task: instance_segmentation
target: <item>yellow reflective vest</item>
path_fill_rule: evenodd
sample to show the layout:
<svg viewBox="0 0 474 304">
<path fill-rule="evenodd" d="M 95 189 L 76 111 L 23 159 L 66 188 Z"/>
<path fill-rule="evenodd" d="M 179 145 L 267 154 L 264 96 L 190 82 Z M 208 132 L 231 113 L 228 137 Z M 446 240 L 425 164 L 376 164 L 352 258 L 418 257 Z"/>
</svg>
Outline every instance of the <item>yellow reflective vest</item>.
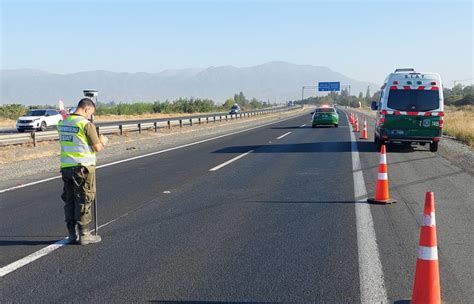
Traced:
<svg viewBox="0 0 474 304">
<path fill-rule="evenodd" d="M 59 139 L 61 147 L 61 151 L 60 155 L 61 161 L 61 168 L 64 168 L 78 166 L 88 166 L 96 164 L 96 155 L 86 136 L 84 129 L 87 123 L 90 123 L 85 117 L 77 115 L 71 115 L 59 123 L 58 126 Z"/>
</svg>

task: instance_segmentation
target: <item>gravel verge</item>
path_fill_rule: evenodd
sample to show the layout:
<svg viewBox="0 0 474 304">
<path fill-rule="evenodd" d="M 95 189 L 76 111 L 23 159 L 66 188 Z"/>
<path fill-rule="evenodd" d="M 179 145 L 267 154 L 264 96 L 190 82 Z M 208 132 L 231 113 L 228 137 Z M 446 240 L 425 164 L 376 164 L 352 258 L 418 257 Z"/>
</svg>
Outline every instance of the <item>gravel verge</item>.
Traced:
<svg viewBox="0 0 474 304">
<path fill-rule="evenodd" d="M 309 107 L 291 111 L 247 118 L 239 120 L 234 120 L 198 125 L 180 127 L 175 127 L 170 130 L 161 128 L 157 133 L 151 130 L 138 134 L 137 132 L 120 135 L 109 135 L 109 142 L 105 150 L 97 155 L 98 165 L 161 150 L 195 141 L 201 140 L 252 127 L 295 117 L 309 111 Z M 54 176 L 59 175 L 59 144 L 56 140 L 46 142 L 39 142 L 35 148 L 31 144 L 15 145 L 0 148 L 0 189 L 3 189 Z"/>
</svg>

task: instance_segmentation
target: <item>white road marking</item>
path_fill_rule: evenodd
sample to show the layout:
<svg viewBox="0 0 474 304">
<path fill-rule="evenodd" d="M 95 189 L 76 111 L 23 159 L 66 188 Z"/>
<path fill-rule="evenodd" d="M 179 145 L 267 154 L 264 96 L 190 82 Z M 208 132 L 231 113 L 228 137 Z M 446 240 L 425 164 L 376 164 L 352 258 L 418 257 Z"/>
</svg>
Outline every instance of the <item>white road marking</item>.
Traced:
<svg viewBox="0 0 474 304">
<path fill-rule="evenodd" d="M 301 128 L 306 126 L 306 124 L 305 124 L 304 124 L 299 127 Z"/>
<path fill-rule="evenodd" d="M 215 167 L 210 169 L 209 171 L 216 171 L 229 164 L 235 161 L 236 161 L 241 158 L 244 157 L 249 154 L 253 152 L 255 150 L 251 150 L 247 152 L 238 156 L 223 163 Z"/>
<path fill-rule="evenodd" d="M 288 132 L 284 134 L 276 138 L 279 139 L 280 139 L 292 133 L 293 132 Z"/>
<path fill-rule="evenodd" d="M 263 127 L 278 123 L 296 118 L 294 116 L 289 118 L 270 123 L 261 125 L 254 127 L 234 132 L 199 141 L 186 144 L 175 147 L 154 152 L 118 161 L 102 165 L 95 167 L 98 169 L 123 163 L 151 156 L 168 152 L 191 146 L 222 138 L 233 135 Z M 56 176 L 49 178 L 45 179 L 8 188 L 0 190 L 0 194 L 3 193 L 14 190 L 19 189 L 38 184 L 61 178 L 61 176 Z"/>
<path fill-rule="evenodd" d="M 361 304 L 370 303 L 387 303 L 387 293 L 385 287 L 383 272 L 379 254 L 370 206 L 367 202 L 367 192 L 361 167 L 359 154 L 355 137 L 353 132 L 350 132 L 351 139 L 352 153 L 353 178 L 354 182 L 355 208 L 357 237 L 359 264 L 359 272 L 361 299 Z"/>
<path fill-rule="evenodd" d="M 36 260 L 62 247 L 68 243 L 68 239 L 65 238 L 57 242 L 39 250 L 27 256 L 9 264 L 1 268 L 0 269 L 0 277 L 3 277 L 8 274 Z M 128 213 L 124 214 L 119 217 L 99 226 L 98 228 L 102 228 L 128 215 Z M 94 231 L 94 229 L 90 231 Z"/>
<path fill-rule="evenodd" d="M 170 191 L 163 191 L 164 194 L 170 194 L 172 192 Z"/>
</svg>

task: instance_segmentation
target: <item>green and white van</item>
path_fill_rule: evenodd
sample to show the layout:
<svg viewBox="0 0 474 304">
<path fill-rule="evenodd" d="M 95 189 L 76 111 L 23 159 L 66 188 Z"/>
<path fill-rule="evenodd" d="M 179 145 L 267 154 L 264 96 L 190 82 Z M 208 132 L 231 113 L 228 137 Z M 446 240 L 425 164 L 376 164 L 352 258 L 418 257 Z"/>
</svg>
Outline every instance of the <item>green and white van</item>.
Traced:
<svg viewBox="0 0 474 304">
<path fill-rule="evenodd" d="M 436 152 L 442 135 L 444 108 L 444 103 L 441 79 L 438 73 L 421 73 L 417 72 L 412 68 L 405 68 L 403 69 L 396 69 L 395 72 L 388 75 L 381 89 L 380 100 L 372 102 L 371 108 L 377 111 L 375 131 L 375 141 L 378 149 L 382 144 L 393 142 L 407 144 L 407 145 L 416 144 L 424 145 L 428 143 L 432 152 Z"/>
</svg>

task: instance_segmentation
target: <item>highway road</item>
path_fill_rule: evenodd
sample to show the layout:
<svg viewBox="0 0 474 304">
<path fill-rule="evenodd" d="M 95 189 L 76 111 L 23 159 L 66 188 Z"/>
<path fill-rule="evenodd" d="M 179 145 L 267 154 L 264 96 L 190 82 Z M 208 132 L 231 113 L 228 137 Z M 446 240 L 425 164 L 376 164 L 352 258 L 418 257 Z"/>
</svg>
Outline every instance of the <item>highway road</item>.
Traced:
<svg viewBox="0 0 474 304">
<path fill-rule="evenodd" d="M 346 118 L 342 114 L 339 128 L 310 128 L 310 114 L 301 116 L 236 134 L 101 168 L 97 171 L 99 209 L 102 243 L 86 246 L 66 245 L 1 277 L 0 292 L 3 302 L 37 303 L 42 302 L 154 302 L 158 303 L 225 302 L 263 303 L 286 302 L 373 303 L 383 301 L 402 303 L 411 297 L 425 191 L 435 191 L 442 298 L 445 303 L 470 303 L 474 300 L 473 273 L 474 184 L 472 176 L 426 148 L 409 149 L 391 148 L 387 154 L 391 196 L 399 202 L 392 205 L 369 205 L 363 202 L 366 195 L 372 196 L 375 186 L 379 154 L 374 150 L 372 120 L 369 124 L 370 141 L 361 141 L 349 128 Z M 5 267 L 61 239 L 66 235 L 60 198 L 61 181 L 57 179 L 24 188 L 0 193 L 0 267 Z"/>
</svg>

